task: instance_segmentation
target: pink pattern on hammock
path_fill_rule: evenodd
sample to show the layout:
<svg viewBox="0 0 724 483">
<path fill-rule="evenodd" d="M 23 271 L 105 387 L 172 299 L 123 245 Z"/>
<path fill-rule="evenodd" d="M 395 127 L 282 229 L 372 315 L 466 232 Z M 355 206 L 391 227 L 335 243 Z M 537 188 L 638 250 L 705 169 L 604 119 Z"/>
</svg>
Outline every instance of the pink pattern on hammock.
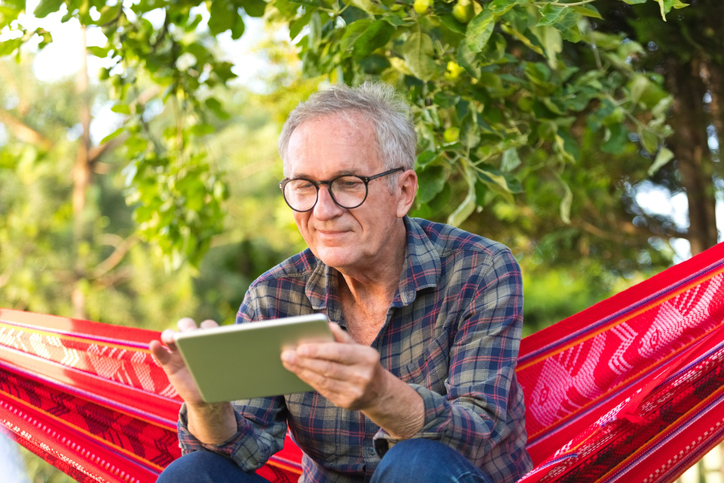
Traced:
<svg viewBox="0 0 724 483">
<path fill-rule="evenodd" d="M 520 482 L 579 481 L 672 481 L 701 455 L 724 438 L 724 284 L 724 244 L 720 245 L 639 285 L 522 341 L 517 374 L 526 395 L 529 450 L 537 467 Z M 147 350 L 148 341 L 159 337 L 156 332 L 43 315 L 0 309 L 0 421 L 22 444 L 80 481 L 150 483 L 179 453 L 174 429 L 180 400 Z M 295 481 L 300 472 L 301 453 L 288 438 L 284 448 L 260 473 L 274 482 Z"/>
</svg>

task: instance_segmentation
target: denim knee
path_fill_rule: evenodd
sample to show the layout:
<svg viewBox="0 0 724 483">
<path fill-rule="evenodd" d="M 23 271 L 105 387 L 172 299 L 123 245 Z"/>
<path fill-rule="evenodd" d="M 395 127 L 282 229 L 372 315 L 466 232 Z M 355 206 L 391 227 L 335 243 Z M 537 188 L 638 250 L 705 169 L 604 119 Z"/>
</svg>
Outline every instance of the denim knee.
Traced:
<svg viewBox="0 0 724 483">
<path fill-rule="evenodd" d="M 260 483 L 269 481 L 253 473 L 247 473 L 243 471 L 230 460 L 218 454 L 206 451 L 196 451 L 183 456 L 170 464 L 157 479 L 157 483 Z"/>
<path fill-rule="evenodd" d="M 371 483 L 401 483 L 414 481 L 416 483 L 490 483 L 490 479 L 478 468 L 462 455 L 445 444 L 432 440 L 420 438 L 402 441 L 394 445 L 383 457 L 372 478 Z"/>
</svg>

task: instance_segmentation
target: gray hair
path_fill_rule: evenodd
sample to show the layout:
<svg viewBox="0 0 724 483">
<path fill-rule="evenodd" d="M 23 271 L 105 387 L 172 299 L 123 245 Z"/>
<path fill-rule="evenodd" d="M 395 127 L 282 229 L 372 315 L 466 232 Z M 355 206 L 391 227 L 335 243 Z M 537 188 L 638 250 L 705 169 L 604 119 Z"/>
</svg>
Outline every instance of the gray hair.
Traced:
<svg viewBox="0 0 724 483">
<path fill-rule="evenodd" d="M 360 86 L 352 88 L 342 85 L 335 85 L 326 90 L 315 93 L 305 102 L 300 103 L 289 115 L 283 127 L 278 142 L 279 153 L 284 163 L 284 173 L 288 178 L 289 172 L 287 152 L 290 139 L 294 130 L 306 121 L 328 115 L 339 115 L 351 122 L 350 114 L 358 113 L 370 120 L 375 128 L 378 154 L 386 169 L 402 168 L 413 169 L 416 158 L 417 135 L 412 120 L 411 107 L 398 97 L 392 87 L 383 83 L 366 82 Z"/>
</svg>

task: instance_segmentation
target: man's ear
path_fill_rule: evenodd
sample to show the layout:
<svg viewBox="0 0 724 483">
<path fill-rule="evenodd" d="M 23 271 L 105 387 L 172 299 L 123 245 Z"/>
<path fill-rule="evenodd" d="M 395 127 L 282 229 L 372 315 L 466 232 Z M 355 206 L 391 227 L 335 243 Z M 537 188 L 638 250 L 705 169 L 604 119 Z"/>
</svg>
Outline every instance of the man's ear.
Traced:
<svg viewBox="0 0 724 483">
<path fill-rule="evenodd" d="M 414 202 L 418 187 L 418 179 L 414 170 L 410 169 L 403 172 L 399 175 L 398 184 L 399 196 L 398 200 L 397 215 L 399 219 L 405 216 L 411 208 Z"/>
</svg>

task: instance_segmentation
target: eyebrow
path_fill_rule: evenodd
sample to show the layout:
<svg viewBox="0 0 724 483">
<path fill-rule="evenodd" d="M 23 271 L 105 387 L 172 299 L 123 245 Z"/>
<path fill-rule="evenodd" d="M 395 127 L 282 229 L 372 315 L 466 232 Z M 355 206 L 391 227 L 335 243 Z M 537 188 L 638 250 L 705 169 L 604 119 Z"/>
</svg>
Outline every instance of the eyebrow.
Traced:
<svg viewBox="0 0 724 483">
<path fill-rule="evenodd" d="M 348 170 L 343 170 L 337 172 L 327 179 L 330 180 L 340 176 L 353 175 L 358 175 L 354 171 Z M 289 178 L 294 179 L 301 178 L 319 181 L 310 175 L 303 173 L 296 173 Z"/>
</svg>

